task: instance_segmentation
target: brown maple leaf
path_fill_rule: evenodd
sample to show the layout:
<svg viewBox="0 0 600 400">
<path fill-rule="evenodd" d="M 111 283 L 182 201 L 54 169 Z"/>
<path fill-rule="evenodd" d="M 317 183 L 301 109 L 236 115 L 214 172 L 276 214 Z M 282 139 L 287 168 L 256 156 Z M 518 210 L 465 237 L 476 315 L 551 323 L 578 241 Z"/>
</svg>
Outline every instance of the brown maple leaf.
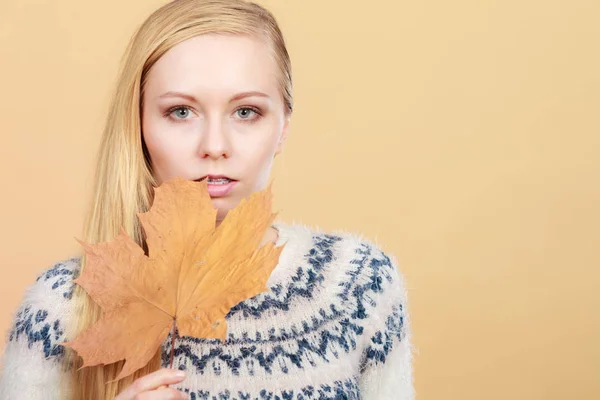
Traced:
<svg viewBox="0 0 600 400">
<path fill-rule="evenodd" d="M 271 186 L 242 200 L 236 208 L 230 211 L 220 225 L 215 230 L 216 211 L 212 206 L 205 181 L 195 182 L 176 177 L 155 189 L 155 198 L 150 211 L 137 214 L 146 235 L 148 254 L 121 229 L 119 235 L 111 241 L 97 244 L 88 244 L 79 240 L 87 255 L 87 264 L 79 277 L 75 280 L 103 310 L 103 315 L 95 324 L 80 333 L 74 341 L 62 344 L 75 350 L 83 358 L 82 367 L 126 361 L 116 380 L 120 380 L 146 365 L 175 326 L 181 336 L 225 339 L 227 331 L 225 317 L 233 305 L 267 290 L 266 283 L 279 258 L 283 246 L 275 247 L 272 242 L 258 248 L 265 232 L 276 216 L 271 210 Z"/>
</svg>

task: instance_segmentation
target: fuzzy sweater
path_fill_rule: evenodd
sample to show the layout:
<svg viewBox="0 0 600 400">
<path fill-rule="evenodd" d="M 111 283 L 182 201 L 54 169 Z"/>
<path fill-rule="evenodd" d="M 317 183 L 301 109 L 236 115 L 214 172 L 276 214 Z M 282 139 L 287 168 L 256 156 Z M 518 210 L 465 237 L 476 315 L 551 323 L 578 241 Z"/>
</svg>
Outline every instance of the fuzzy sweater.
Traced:
<svg viewBox="0 0 600 400">
<path fill-rule="evenodd" d="M 413 399 L 412 353 L 404 283 L 394 258 L 387 255 L 375 244 L 358 235 L 342 232 L 328 233 L 298 224 L 274 223 L 279 235 L 276 246 L 287 243 L 268 281 L 269 290 L 236 305 L 227 315 L 228 337 L 224 344 L 217 340 L 186 337 L 176 338 L 173 367 L 188 371 L 187 378 L 175 387 L 187 393 L 192 400 L 297 400 L 324 399 L 404 400 Z M 71 281 L 79 272 L 80 255 L 57 263 L 44 271 L 26 291 L 22 303 L 15 313 L 13 326 L 7 333 L 2 358 L 3 369 L 0 378 L 0 400 L 44 400 L 67 399 L 69 394 L 62 393 L 57 382 L 65 370 L 60 361 L 65 354 L 61 343 L 72 340 L 64 333 L 74 314 L 70 302 L 75 284 Z M 168 368 L 171 349 L 171 335 L 162 344 L 162 365 Z"/>
</svg>

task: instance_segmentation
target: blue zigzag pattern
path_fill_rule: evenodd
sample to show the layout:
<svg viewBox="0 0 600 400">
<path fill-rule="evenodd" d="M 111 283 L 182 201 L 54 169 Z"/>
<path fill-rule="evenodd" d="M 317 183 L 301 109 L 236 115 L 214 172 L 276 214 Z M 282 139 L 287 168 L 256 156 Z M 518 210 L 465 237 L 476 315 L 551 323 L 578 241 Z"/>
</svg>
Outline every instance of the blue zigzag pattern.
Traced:
<svg viewBox="0 0 600 400">
<path fill-rule="evenodd" d="M 14 322 L 9 334 L 8 342 L 18 341 L 22 338 L 26 338 L 29 349 L 37 342 L 41 342 L 43 347 L 44 354 L 46 358 L 53 357 L 58 360 L 64 355 L 64 349 L 60 344 L 64 339 L 64 329 L 60 319 L 48 320 L 49 310 L 42 308 L 34 307 L 30 304 L 25 304 L 16 314 L 14 318 Z M 36 278 L 36 282 L 44 281 L 46 285 L 50 285 L 51 290 L 62 290 L 62 296 L 67 299 L 71 299 L 75 284 L 73 283 L 67 284 L 73 279 L 75 267 L 68 265 L 74 263 L 78 265 L 79 258 L 75 257 L 57 263 Z"/>
<path fill-rule="evenodd" d="M 360 371 L 362 372 L 371 365 L 383 364 L 386 360 L 393 348 L 395 339 L 399 342 L 402 338 L 402 331 L 404 324 L 403 309 L 404 305 L 401 303 L 392 306 L 392 313 L 387 316 L 384 329 L 376 331 L 370 340 L 370 343 L 364 351 L 361 361 Z M 369 302 L 372 307 L 376 307 L 377 305 L 374 299 L 366 295 L 369 292 L 376 293 L 380 293 L 384 291 L 383 284 L 385 279 L 389 284 L 393 282 L 396 267 L 392 263 L 389 257 L 385 253 L 380 252 L 382 258 L 371 257 L 367 267 L 371 270 L 369 282 L 354 288 L 354 292 L 359 298 Z M 357 251 L 365 257 L 358 263 L 361 267 L 365 265 L 365 261 L 371 254 L 371 248 L 363 244 L 363 249 Z M 355 312 L 357 318 L 363 318 L 367 316 L 362 301 Z M 360 266 L 356 273 L 349 273 L 353 279 L 360 273 Z M 346 289 L 350 289 L 347 285 Z"/>
<path fill-rule="evenodd" d="M 204 391 L 191 392 L 188 388 L 182 390 L 189 395 L 191 400 L 309 400 L 313 399 L 326 400 L 360 400 L 360 390 L 356 378 L 354 377 L 343 381 L 336 381 L 331 384 L 325 384 L 317 386 L 308 385 L 297 391 L 289 390 L 284 390 L 278 393 L 271 392 L 266 390 L 261 390 L 258 395 L 253 397 L 250 393 L 238 391 L 237 393 L 227 390 L 216 395 L 212 395 L 208 392 Z"/>
<path fill-rule="evenodd" d="M 371 365 L 376 365 L 385 363 L 386 360 L 393 348 L 395 339 L 399 341 L 402 339 L 403 318 L 402 311 L 402 303 L 393 307 L 392 314 L 387 317 L 385 329 L 382 331 L 378 331 L 372 336 L 370 345 L 366 349 L 361 362 L 361 366 L 360 370 L 363 371 Z"/>
<path fill-rule="evenodd" d="M 63 290 L 62 295 L 65 298 L 71 300 L 76 284 L 71 281 L 76 278 L 75 274 L 78 273 L 78 269 L 81 259 L 80 257 L 74 257 L 67 260 L 56 263 L 54 266 L 43 273 L 36 279 L 36 283 L 42 280 L 46 282 L 53 281 L 51 286 L 52 290 L 56 290 L 60 289 Z M 68 263 L 75 263 L 75 268 L 69 266 Z"/>
<path fill-rule="evenodd" d="M 274 345 L 266 354 L 264 349 L 255 345 L 240 348 L 241 355 L 235 356 L 228 353 L 226 345 L 222 346 L 217 342 L 212 341 L 210 350 L 207 354 L 197 355 L 198 345 L 194 346 L 196 351 L 188 344 L 180 344 L 174 351 L 174 359 L 181 363 L 179 369 L 185 369 L 184 359 L 195 367 L 195 371 L 203 375 L 209 365 L 213 368 L 212 372 L 216 375 L 220 375 L 220 364 L 225 364 L 230 370 L 233 375 L 240 375 L 239 370 L 244 362 L 251 375 L 254 375 L 254 368 L 260 366 L 269 374 L 273 374 L 274 366 L 278 366 L 281 371 L 286 374 L 290 372 L 286 362 L 293 364 L 298 368 L 304 368 L 305 361 L 312 366 L 316 365 L 313 357 L 317 357 L 327 362 L 331 361 L 326 354 L 329 347 L 332 351 L 334 357 L 340 357 L 334 345 L 340 348 L 346 353 L 357 348 L 356 337 L 363 333 L 363 327 L 356 325 L 347 318 L 339 321 L 339 335 L 328 330 L 322 330 L 319 334 L 319 338 L 313 342 L 303 337 L 296 338 L 297 351 L 289 352 L 281 345 Z M 167 366 L 170 362 L 170 346 L 164 346 L 162 353 L 162 363 Z M 203 341 L 203 339 L 193 339 L 197 341 Z M 214 363 L 219 360 L 221 363 Z"/>
<path fill-rule="evenodd" d="M 9 334 L 9 341 L 18 341 L 21 336 L 26 337 L 29 349 L 37 342 L 42 342 L 44 354 L 46 358 L 53 357 L 60 359 L 64 353 L 64 348 L 56 342 L 62 341 L 64 333 L 60 320 L 47 321 L 48 311 L 42 309 L 34 311 L 31 306 L 26 306 L 17 313 L 15 317 L 15 322 Z"/>
<path fill-rule="evenodd" d="M 333 246 L 343 238 L 333 235 L 325 234 L 313 237 L 314 242 L 314 246 L 305 257 L 312 268 L 307 270 L 300 267 L 285 288 L 280 284 L 274 285 L 270 288 L 270 292 L 263 292 L 252 298 L 242 302 L 232 308 L 227 316 L 227 318 L 242 312 L 244 317 L 252 316 L 258 318 L 266 311 L 272 309 L 287 311 L 294 298 L 298 296 L 306 298 L 312 298 L 314 289 L 317 284 L 323 282 L 324 278 L 323 271 L 333 259 Z"/>
</svg>

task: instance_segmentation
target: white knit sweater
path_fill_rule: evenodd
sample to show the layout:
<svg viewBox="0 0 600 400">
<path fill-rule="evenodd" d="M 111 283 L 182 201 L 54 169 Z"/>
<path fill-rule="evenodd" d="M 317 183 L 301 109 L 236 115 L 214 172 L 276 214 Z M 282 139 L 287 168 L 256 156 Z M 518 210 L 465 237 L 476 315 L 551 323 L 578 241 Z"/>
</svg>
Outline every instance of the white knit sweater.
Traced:
<svg viewBox="0 0 600 400">
<path fill-rule="evenodd" d="M 287 243 L 268 282 L 269 290 L 235 306 L 227 316 L 228 337 L 226 342 L 186 337 L 176 338 L 173 367 L 188 371 L 187 379 L 175 386 L 187 393 L 192 400 L 230 400 L 391 399 L 406 400 L 414 398 L 412 375 L 412 354 L 404 284 L 394 259 L 382 252 L 378 246 L 358 235 L 342 232 L 328 233 L 296 224 L 275 223 L 280 235 L 276 245 Z M 65 353 L 60 343 L 73 339 L 66 337 L 65 329 L 73 314 L 70 301 L 74 286 L 72 279 L 79 273 L 79 256 L 58 263 L 41 274 L 25 293 L 22 303 L 14 315 L 14 325 L 7 334 L 2 359 L 3 368 L 0 378 L 0 400 L 41 400 L 68 399 L 69 395 L 61 392 L 57 381 L 64 372 L 60 362 Z M 171 335 L 162 344 L 163 366 L 168 367 L 171 349 Z"/>
</svg>

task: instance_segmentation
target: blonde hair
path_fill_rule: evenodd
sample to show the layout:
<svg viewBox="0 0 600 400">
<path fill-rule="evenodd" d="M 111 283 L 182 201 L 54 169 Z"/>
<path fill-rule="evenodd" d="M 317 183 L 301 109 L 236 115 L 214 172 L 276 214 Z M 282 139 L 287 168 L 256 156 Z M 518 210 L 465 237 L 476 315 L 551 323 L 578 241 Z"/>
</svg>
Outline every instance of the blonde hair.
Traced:
<svg viewBox="0 0 600 400">
<path fill-rule="evenodd" d="M 286 115 L 292 112 L 292 86 L 291 65 L 283 36 L 273 15 L 261 6 L 242 0 L 175 0 L 163 6 L 150 15 L 131 38 L 121 62 L 121 68 L 111 102 L 98 153 L 93 190 L 84 225 L 83 240 L 89 243 L 97 243 L 111 240 L 117 235 L 121 226 L 141 246 L 147 251 L 144 235 L 136 213 L 147 211 L 151 204 L 156 181 L 153 176 L 149 157 L 143 141 L 141 129 L 141 109 L 144 86 L 150 69 L 162 55 L 178 43 L 195 36 L 205 34 L 223 34 L 246 35 L 265 40 L 280 70 L 279 82 Z M 107 383 L 115 378 L 125 362 L 81 368 L 82 360 L 70 349 L 66 349 L 69 381 L 65 383 L 74 400 L 111 400 L 136 379 L 160 368 L 161 364 L 161 349 L 159 348 L 149 364 L 129 377 L 116 382 Z M 75 319 L 69 331 L 72 338 L 98 320 L 102 311 L 78 285 L 73 296 Z M 80 272 L 85 268 L 86 258 L 83 254 Z"/>
</svg>

